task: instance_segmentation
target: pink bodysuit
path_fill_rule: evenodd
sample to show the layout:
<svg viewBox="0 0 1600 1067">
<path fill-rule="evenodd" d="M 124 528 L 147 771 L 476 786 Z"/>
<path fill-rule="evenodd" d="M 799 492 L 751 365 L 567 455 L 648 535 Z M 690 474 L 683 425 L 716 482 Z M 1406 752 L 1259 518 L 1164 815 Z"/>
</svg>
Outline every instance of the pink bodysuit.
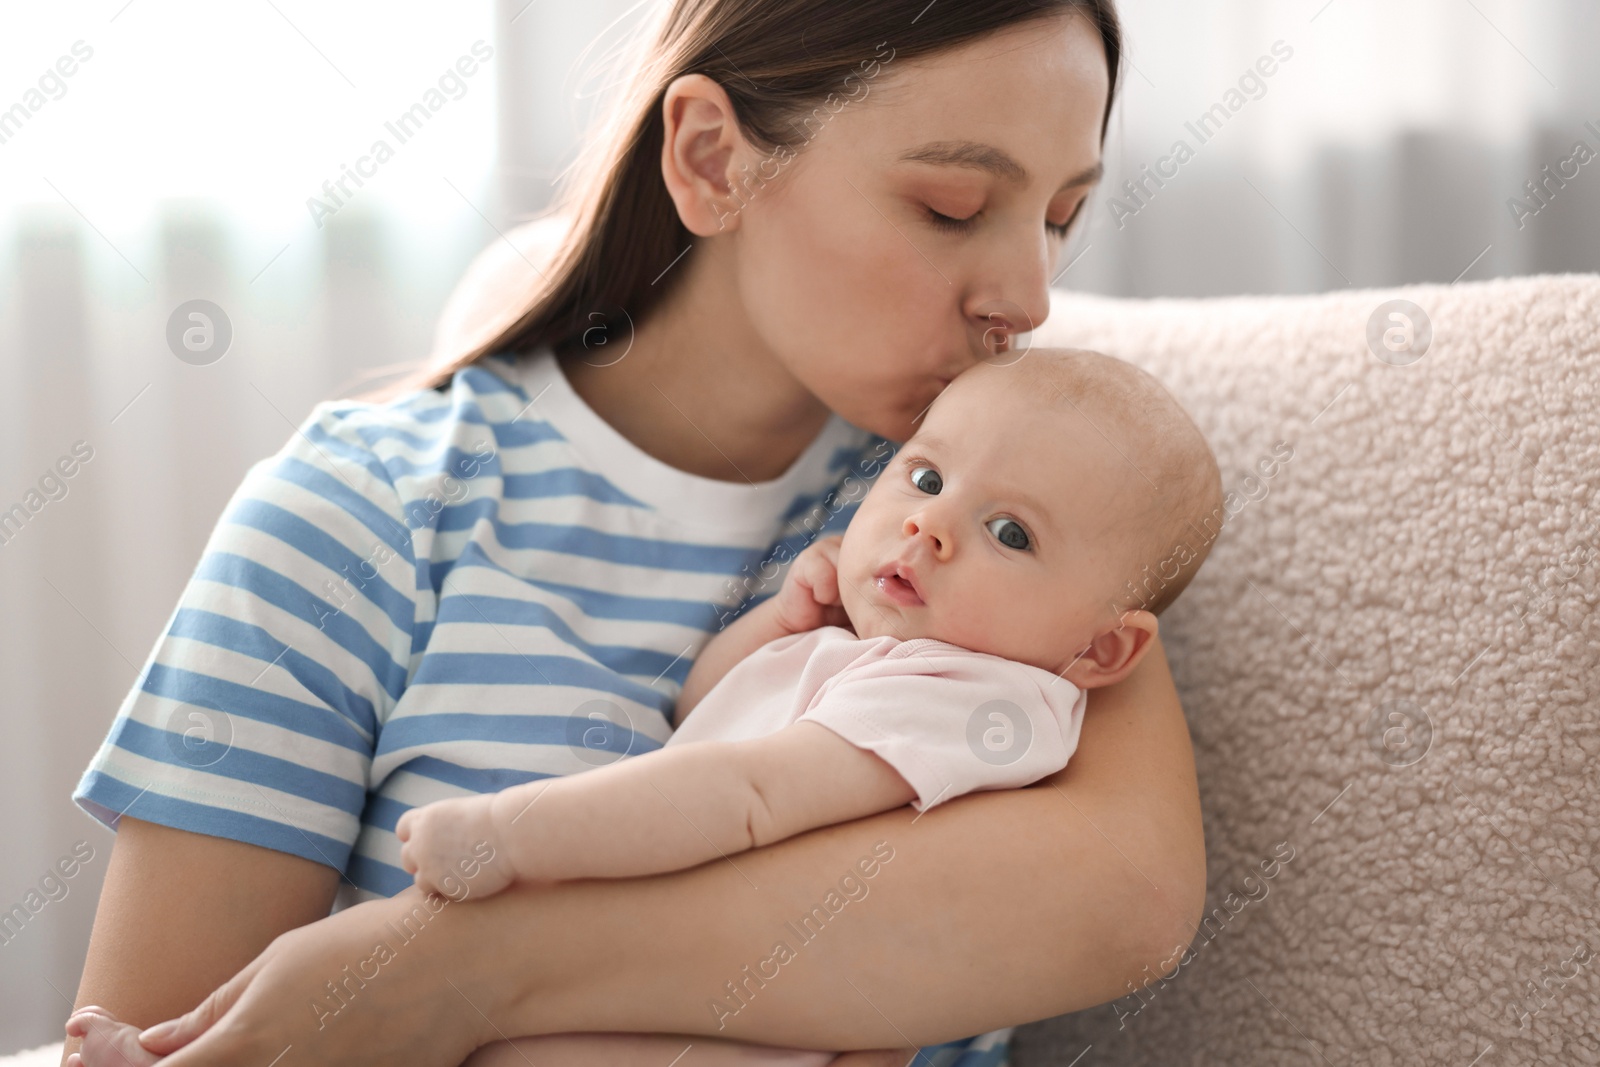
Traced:
<svg viewBox="0 0 1600 1067">
<path fill-rule="evenodd" d="M 897 770 L 918 793 L 911 805 L 920 811 L 970 791 L 1024 786 L 1063 768 L 1077 745 L 1087 693 L 1049 671 L 932 639 L 858 638 L 848 630 L 830 626 L 772 641 L 735 665 L 692 711 L 666 744 L 712 739 L 737 740 L 765 736 L 801 719 L 817 722 L 861 748 L 874 752 Z"/>
</svg>

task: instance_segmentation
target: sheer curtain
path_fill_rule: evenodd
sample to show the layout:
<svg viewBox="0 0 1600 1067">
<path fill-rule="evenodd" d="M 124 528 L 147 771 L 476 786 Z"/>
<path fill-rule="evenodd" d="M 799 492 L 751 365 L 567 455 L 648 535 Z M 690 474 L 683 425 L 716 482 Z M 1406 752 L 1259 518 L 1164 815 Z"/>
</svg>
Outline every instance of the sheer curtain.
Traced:
<svg viewBox="0 0 1600 1067">
<path fill-rule="evenodd" d="M 250 464 L 278 449 L 316 401 L 354 392 L 362 375 L 427 354 L 437 311 L 472 255 L 543 207 L 616 70 L 604 61 L 646 8 L 617 0 L 538 0 L 322 5 L 296 0 L 228 7 L 191 0 L 112 0 L 13 10 L 0 46 L 0 290 L 0 538 L 0 672 L 6 696 L 0 762 L 0 1052 L 55 1039 L 74 989 L 112 839 L 67 799 L 168 616 L 222 507 Z M 1600 235 L 1600 164 L 1552 182 L 1580 139 L 1600 152 L 1599 12 L 1592 2 L 1305 0 L 1124 0 L 1131 64 L 1106 151 L 1110 172 L 1065 260 L 1060 285 L 1134 296 L 1313 290 L 1595 267 Z M 1515 197 L 1539 210 L 1518 218 L 1506 203 Z M 1528 181 L 1545 181 L 1543 200 L 1529 200 Z"/>
<path fill-rule="evenodd" d="M 1088 222 L 1063 263 L 1081 257 L 1057 284 L 1111 294 L 1137 296 L 1296 292 L 1600 268 L 1600 165 L 1568 163 L 1579 140 L 1600 155 L 1600 6 L 1580 0 L 1408 0 L 1403 4 L 1363 0 L 1226 0 L 1195 4 L 1166 0 L 1123 0 L 1131 63 L 1107 148 L 1108 174 Z M 1534 201 L 1525 183 L 1546 181 L 1545 166 L 1557 175 Z M 1511 210 L 1513 198 L 1538 211 Z M 1179 164 L 1181 140 L 1193 153 Z"/>
<path fill-rule="evenodd" d="M 167 619 L 224 504 L 250 464 L 276 451 L 317 401 L 358 391 L 376 370 L 426 356 L 438 308 L 474 253 L 545 199 L 590 106 L 564 78 L 576 55 L 622 8 L 554 1 L 321 5 L 292 0 L 246 5 L 110 0 L 98 5 L 37 5 L 8 12 L 0 49 L 0 337 L 0 525 L 0 678 L 4 678 L 4 739 L 0 753 L 0 1053 L 56 1039 L 73 995 L 113 837 L 72 806 L 68 796 Z"/>
</svg>

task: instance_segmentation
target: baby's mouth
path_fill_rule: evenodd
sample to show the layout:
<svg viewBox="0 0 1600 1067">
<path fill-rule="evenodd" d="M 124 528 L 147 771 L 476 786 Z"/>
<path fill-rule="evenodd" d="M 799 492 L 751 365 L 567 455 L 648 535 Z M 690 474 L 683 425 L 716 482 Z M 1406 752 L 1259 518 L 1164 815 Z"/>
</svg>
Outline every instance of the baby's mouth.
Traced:
<svg viewBox="0 0 1600 1067">
<path fill-rule="evenodd" d="M 917 606 L 926 603 L 918 590 L 915 573 L 906 565 L 890 564 L 881 569 L 874 578 L 874 583 L 888 599 L 903 606 Z"/>
</svg>

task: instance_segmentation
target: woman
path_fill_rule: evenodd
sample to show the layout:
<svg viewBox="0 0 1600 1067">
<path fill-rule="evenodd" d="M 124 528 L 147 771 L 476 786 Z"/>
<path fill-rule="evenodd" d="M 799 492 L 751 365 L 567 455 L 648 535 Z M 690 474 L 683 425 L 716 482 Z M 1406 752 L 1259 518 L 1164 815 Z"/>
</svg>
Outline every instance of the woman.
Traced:
<svg viewBox="0 0 1600 1067">
<path fill-rule="evenodd" d="M 934 1062 L 999 1063 L 1007 1025 L 1106 1002 L 1192 937 L 1204 895 L 1204 854 L 1190 741 L 1159 644 L 1128 680 L 1092 694 L 1077 753 L 1068 769 L 1025 790 L 964 796 L 919 819 L 908 808 L 814 832 L 722 862 L 657 877 L 516 889 L 480 902 L 423 902 L 399 869 L 392 827 L 403 810 L 436 798 L 576 770 L 658 745 L 668 734 L 671 699 L 701 641 L 816 533 L 841 530 L 862 487 L 952 376 L 1044 318 L 1063 239 L 1094 184 L 1120 56 L 1119 30 L 1109 0 L 680 0 L 666 5 L 628 88 L 567 186 L 570 238 L 471 347 L 385 404 L 322 404 L 281 454 L 251 471 L 76 798 L 119 830 L 77 1000 L 146 1026 L 198 1007 L 154 1046 L 179 1067 L 255 1062 L 452 1065 L 499 1037 L 609 1028 L 892 1054 L 846 1053 L 839 1064 L 905 1063 L 914 1047 L 947 1043 Z M 773 971 L 773 943 L 845 877 L 863 889 Z M 851 873 L 890 852 L 868 882 Z"/>
</svg>

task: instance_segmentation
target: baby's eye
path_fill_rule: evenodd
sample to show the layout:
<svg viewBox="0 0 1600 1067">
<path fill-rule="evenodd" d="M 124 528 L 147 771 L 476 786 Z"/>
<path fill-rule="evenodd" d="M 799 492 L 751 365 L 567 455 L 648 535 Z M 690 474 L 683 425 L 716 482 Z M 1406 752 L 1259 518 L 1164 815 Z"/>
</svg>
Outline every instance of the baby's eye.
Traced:
<svg viewBox="0 0 1600 1067">
<path fill-rule="evenodd" d="M 1003 545 L 1015 549 L 1024 550 L 1030 547 L 1031 541 L 1027 532 L 1020 524 L 1013 520 L 1004 518 L 998 518 L 989 521 L 986 525 L 989 530 Z"/>
<path fill-rule="evenodd" d="M 910 479 L 913 485 L 922 491 L 930 495 L 936 495 L 942 490 L 942 479 L 938 472 L 928 467 L 914 467 L 910 473 Z"/>
</svg>

